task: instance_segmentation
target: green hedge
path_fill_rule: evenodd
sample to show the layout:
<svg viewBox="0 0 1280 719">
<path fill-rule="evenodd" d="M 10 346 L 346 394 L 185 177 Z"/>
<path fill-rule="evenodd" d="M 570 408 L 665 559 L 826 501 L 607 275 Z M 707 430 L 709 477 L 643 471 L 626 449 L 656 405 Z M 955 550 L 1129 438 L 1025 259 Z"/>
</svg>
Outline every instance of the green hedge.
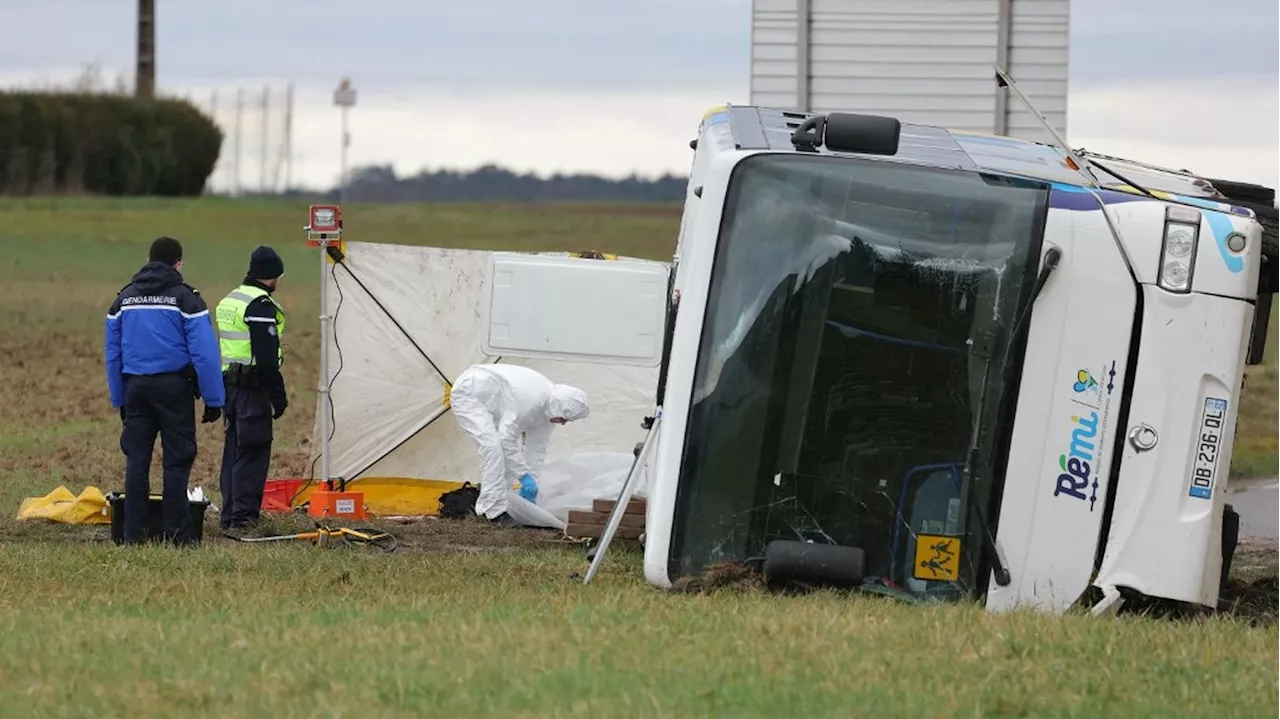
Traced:
<svg viewBox="0 0 1280 719">
<path fill-rule="evenodd" d="M 121 196 L 189 196 L 201 194 L 216 164 L 224 136 L 215 123 L 187 101 L 167 99 L 141 100 L 122 95 L 53 93 L 0 92 L 0 194 L 19 195 L 80 192 Z"/>
</svg>

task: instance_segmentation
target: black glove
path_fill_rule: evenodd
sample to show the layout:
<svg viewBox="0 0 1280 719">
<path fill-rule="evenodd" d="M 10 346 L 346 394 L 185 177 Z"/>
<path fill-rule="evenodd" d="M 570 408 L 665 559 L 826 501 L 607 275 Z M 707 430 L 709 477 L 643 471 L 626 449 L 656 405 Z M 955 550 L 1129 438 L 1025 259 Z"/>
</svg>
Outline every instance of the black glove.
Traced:
<svg viewBox="0 0 1280 719">
<path fill-rule="evenodd" d="M 125 421 L 126 417 L 126 411 L 123 405 L 119 407 L 119 415 L 122 425 Z"/>
<path fill-rule="evenodd" d="M 222 408 L 218 407 L 211 407 L 206 405 L 203 412 L 202 423 L 211 423 L 217 421 L 222 415 Z"/>
<path fill-rule="evenodd" d="M 278 420 L 284 414 L 286 410 L 288 405 L 287 401 L 274 405 L 273 410 L 273 414 L 272 416 L 273 420 Z"/>
</svg>

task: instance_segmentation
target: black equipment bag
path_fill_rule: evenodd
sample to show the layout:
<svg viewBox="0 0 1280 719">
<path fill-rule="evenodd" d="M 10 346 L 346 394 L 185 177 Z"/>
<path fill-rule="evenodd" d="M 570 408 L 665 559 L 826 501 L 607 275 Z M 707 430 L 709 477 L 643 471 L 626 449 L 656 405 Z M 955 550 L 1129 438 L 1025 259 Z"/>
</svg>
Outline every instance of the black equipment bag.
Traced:
<svg viewBox="0 0 1280 719">
<path fill-rule="evenodd" d="M 442 494 L 439 500 L 439 517 L 449 519 L 463 519 L 475 515 L 475 506 L 479 493 L 479 488 L 468 482 L 464 482 L 463 486 L 455 490 Z"/>
</svg>

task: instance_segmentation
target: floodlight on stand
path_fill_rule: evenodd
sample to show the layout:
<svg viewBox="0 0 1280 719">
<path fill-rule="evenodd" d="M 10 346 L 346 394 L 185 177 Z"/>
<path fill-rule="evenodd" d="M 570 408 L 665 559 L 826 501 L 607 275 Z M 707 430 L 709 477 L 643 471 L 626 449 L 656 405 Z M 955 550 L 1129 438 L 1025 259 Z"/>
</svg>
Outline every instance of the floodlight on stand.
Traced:
<svg viewBox="0 0 1280 719">
<path fill-rule="evenodd" d="M 330 393 L 329 353 L 330 319 L 328 312 L 328 265 L 331 260 L 335 262 L 341 257 L 340 243 L 343 226 L 339 205 L 312 205 L 309 209 L 309 221 L 305 229 L 308 247 L 320 247 L 321 289 L 320 305 L 321 365 L 317 392 L 322 401 L 317 411 L 320 419 L 320 450 L 321 476 L 319 488 L 313 492 L 309 505 L 311 516 L 331 516 L 364 519 L 365 513 L 362 493 L 346 492 L 345 479 L 341 480 L 336 492 L 329 465 L 329 442 L 332 401 Z"/>
<path fill-rule="evenodd" d="M 339 208 L 335 207 L 317 206 L 312 206 L 310 212 L 312 232 L 333 232 L 338 230 L 337 216 Z"/>
<path fill-rule="evenodd" d="M 342 229 L 341 211 L 339 205 L 312 205 L 309 209 L 309 224 L 304 228 L 308 235 L 308 245 L 313 247 L 322 246 L 330 241 L 335 242 L 339 241 Z"/>
</svg>

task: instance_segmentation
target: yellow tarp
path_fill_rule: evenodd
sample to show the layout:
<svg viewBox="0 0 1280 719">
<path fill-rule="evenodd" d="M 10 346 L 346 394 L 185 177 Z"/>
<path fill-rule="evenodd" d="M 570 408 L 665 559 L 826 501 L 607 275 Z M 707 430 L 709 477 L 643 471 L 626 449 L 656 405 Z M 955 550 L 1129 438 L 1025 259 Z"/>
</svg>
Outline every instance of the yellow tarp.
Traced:
<svg viewBox="0 0 1280 719">
<path fill-rule="evenodd" d="M 25 499 L 18 510 L 17 521 L 41 520 L 69 524 L 110 524 L 110 507 L 103 493 L 96 487 L 87 487 L 78 496 L 74 495 L 64 486 L 59 487 L 43 497 Z"/>
<path fill-rule="evenodd" d="M 346 484 L 347 491 L 363 493 L 365 504 L 370 514 L 385 516 L 432 516 L 438 513 L 440 495 L 461 487 L 462 482 L 392 477 L 361 477 Z M 303 489 L 293 501 L 293 506 L 298 507 L 307 501 L 319 484 L 314 482 L 310 487 Z"/>
</svg>

